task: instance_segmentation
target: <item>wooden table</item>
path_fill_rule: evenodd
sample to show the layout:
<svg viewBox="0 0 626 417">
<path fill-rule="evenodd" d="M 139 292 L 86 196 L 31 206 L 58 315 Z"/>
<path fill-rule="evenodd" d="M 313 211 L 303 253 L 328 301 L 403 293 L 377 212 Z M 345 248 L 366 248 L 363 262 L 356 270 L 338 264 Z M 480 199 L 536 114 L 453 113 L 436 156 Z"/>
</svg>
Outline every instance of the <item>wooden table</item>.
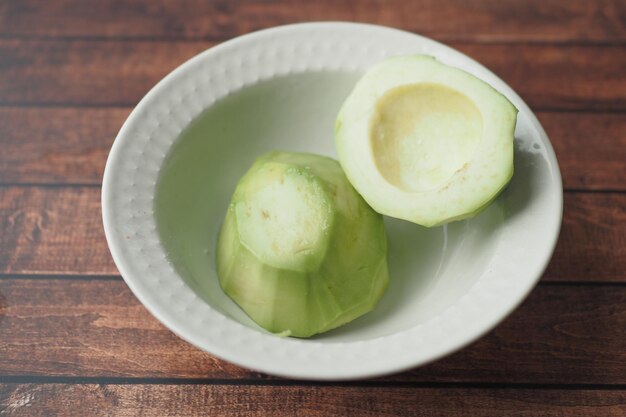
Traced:
<svg viewBox="0 0 626 417">
<path fill-rule="evenodd" d="M 131 416 L 233 415 L 476 416 L 626 416 L 626 1 L 482 0 L 255 1 L 166 1 L 7 0 L 0 2 L 0 416 Z M 417 32 L 447 43 L 484 63 L 515 88 L 537 113 L 556 149 L 564 179 L 565 207 L 563 228 L 555 256 L 542 280 L 523 305 L 491 333 L 459 353 L 422 368 L 379 379 L 345 383 L 313 383 L 268 377 L 221 361 L 181 341 L 151 316 L 130 292 L 113 264 L 103 234 L 100 212 L 100 187 L 105 159 L 116 133 L 133 106 L 162 76 L 193 55 L 224 40 L 260 28 L 308 20 L 347 20 L 379 23 Z"/>
</svg>

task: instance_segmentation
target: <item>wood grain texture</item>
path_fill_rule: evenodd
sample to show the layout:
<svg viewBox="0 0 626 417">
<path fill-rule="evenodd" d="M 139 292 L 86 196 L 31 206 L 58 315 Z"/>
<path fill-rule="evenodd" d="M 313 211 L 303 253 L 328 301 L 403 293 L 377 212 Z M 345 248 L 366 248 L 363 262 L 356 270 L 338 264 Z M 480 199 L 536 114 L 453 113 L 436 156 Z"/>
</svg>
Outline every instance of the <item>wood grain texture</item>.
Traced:
<svg viewBox="0 0 626 417">
<path fill-rule="evenodd" d="M 0 187 L 0 234 L 3 240 L 0 246 L 0 273 L 39 274 L 107 275 L 117 274 L 117 270 L 111 259 L 104 236 L 101 220 L 100 189 L 95 187 Z M 544 277 L 543 281 L 563 281 L 597 282 L 602 281 L 626 282 L 626 194 L 614 193 L 567 193 L 565 197 L 564 220 L 561 236 L 555 255 Z"/>
<path fill-rule="evenodd" d="M 0 376 L 19 375 L 115 377 L 145 377 L 245 379 L 258 378 L 259 374 L 223 362 L 187 344 L 166 329 L 147 312 L 121 280 L 20 279 L 0 278 L 0 347 Z M 470 347 L 428 366 L 385 378 L 386 381 L 588 384 L 626 384 L 626 286 L 579 287 L 554 285 L 546 286 L 540 285 L 517 311 L 493 331 Z"/>
<path fill-rule="evenodd" d="M 215 44 L 208 42 L 136 42 L 114 41 L 97 42 L 81 41 L 48 41 L 0 40 L 0 60 L 3 64 L 0 68 L 0 103 L 7 105 L 15 104 L 22 105 L 38 104 L 51 105 L 67 104 L 86 105 L 134 105 L 166 74 L 193 56 Z"/>
<path fill-rule="evenodd" d="M 0 105 L 68 105 L 133 105 L 162 77 L 184 61 L 213 44 L 209 42 L 149 42 L 38 40 L 0 40 Z M 626 65 L 626 56 L 621 45 L 594 46 L 505 44 L 483 45 L 467 43 L 450 43 L 455 47 L 475 58 L 501 76 L 536 110 L 563 109 L 604 111 L 626 111 L 626 79 L 623 75 L 623 69 Z"/>
<path fill-rule="evenodd" d="M 223 39 L 260 29 L 288 23 L 322 20 L 343 20 L 382 24 L 416 32 L 442 40 L 464 40 L 481 41 L 626 42 L 626 24 L 623 17 L 626 13 L 624 2 L 619 0 L 586 1 L 532 0 L 522 2 L 514 0 L 493 1 L 485 0 L 427 0 L 415 1 L 393 0 L 370 0 L 355 2 L 347 0 L 320 0 L 312 2 L 299 2 L 291 0 L 267 1 L 220 0 L 214 1 L 192 0 L 168 0 L 156 2 L 152 0 L 114 1 L 57 0 L 53 2 L 42 0 L 13 0 L 0 3 L 0 36 L 40 36 L 173 39 Z"/>
<path fill-rule="evenodd" d="M 564 189 L 593 190 L 626 190 L 626 113 L 618 114 L 566 113 L 547 113 L 539 112 L 537 115 L 548 135 L 556 153 L 563 180 Z"/>
<path fill-rule="evenodd" d="M 0 234 L 2 241 L 0 248 L 0 272 L 15 272 L 31 274 L 49 273 L 58 274 L 116 274 L 117 270 L 112 260 L 105 240 L 101 218 L 100 189 L 87 187 L 55 188 L 45 188 L 31 187 L 17 188 L 0 188 Z"/>
<path fill-rule="evenodd" d="M 0 108 L 0 147 L 4 150 L 0 154 L 0 183 L 77 184 L 100 184 L 106 158 L 115 136 L 132 108 L 37 108 Z M 540 112 L 538 116 L 549 136 L 556 151 L 562 173 L 565 189 L 590 190 L 609 190 L 626 191 L 626 114 L 568 113 Z"/>
<path fill-rule="evenodd" d="M 131 108 L 0 108 L 0 183 L 23 183 L 58 184 L 68 183 L 81 184 L 100 184 L 107 156 L 115 137 L 123 122 L 130 112 Z"/>
<path fill-rule="evenodd" d="M 303 3 L 292 0 L 111 0 L 7 0 L 0 3 L 0 416 L 194 416 L 342 415 L 353 416 L 626 416 L 626 228 L 626 53 L 626 3 L 622 0 L 526 0 L 418 0 L 321 0 Z M 226 363 L 183 342 L 151 316 L 117 275 L 102 232 L 99 186 L 106 157 L 114 137 L 132 107 L 165 74 L 202 50 L 243 33 L 280 24 L 316 20 L 350 20 L 385 24 L 440 39 L 476 59 L 507 81 L 536 111 L 553 142 L 567 188 L 562 236 L 542 281 L 520 308 L 485 337 L 450 357 L 404 373 L 359 383 L 321 384 L 275 378 Z"/>
<path fill-rule="evenodd" d="M 122 280 L 112 281 L 50 280 L 26 279 L 22 280 L 0 279 L 0 352 L 0 375 L 131 376 L 172 377 L 195 376 L 209 376 L 219 378 L 253 377 L 255 374 L 216 359 L 184 342 L 166 329 L 144 309 Z"/>
<path fill-rule="evenodd" d="M 544 276 L 546 277 L 557 276 L 562 277 L 569 276 L 571 280 L 577 281 L 592 276 L 601 276 L 610 281 L 626 281 L 626 194 L 591 194 L 579 193 L 574 195 L 566 195 L 564 203 L 564 217 L 560 237 L 553 257 Z"/>
<path fill-rule="evenodd" d="M 268 386 L 180 385 L 106 385 L 89 384 L 80 385 L 50 384 L 0 384 L 0 414 L 7 417 L 84 416 L 87 409 L 90 416 L 142 416 L 146 417 L 191 416 L 319 416 L 350 416 L 361 417 L 410 416 L 414 417 L 497 416 L 589 417 L 600 416 L 604 417 L 623 416 L 626 411 L 626 393 L 621 391 L 514 389 L 392 387 L 318 386 Z"/>
</svg>

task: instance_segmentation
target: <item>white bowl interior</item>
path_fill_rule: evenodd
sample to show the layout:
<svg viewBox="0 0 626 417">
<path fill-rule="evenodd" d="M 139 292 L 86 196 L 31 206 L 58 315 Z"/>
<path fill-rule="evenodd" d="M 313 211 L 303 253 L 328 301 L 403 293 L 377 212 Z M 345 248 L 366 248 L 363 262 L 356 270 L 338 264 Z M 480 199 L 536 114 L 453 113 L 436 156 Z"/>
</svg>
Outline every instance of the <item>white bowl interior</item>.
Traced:
<svg viewBox="0 0 626 417">
<path fill-rule="evenodd" d="M 558 166 L 548 138 L 529 108 L 511 88 L 481 65 L 453 49 L 417 35 L 372 25 L 329 22 L 280 27 L 240 37 L 200 54 L 168 75 L 138 104 L 122 128 L 111 150 L 104 176 L 102 198 L 104 228 L 113 259 L 130 288 L 151 313 L 179 336 L 216 356 L 250 368 L 282 376 L 319 379 L 347 379 L 386 374 L 437 359 L 473 341 L 497 324 L 521 302 L 539 278 L 553 251 L 561 222 L 562 192 Z M 443 62 L 473 73 L 507 96 L 520 111 L 515 134 L 515 174 L 509 186 L 487 210 L 473 219 L 429 230 L 400 220 L 386 219 L 389 242 L 390 288 L 374 311 L 341 328 L 307 340 L 275 337 L 258 328 L 220 289 L 214 270 L 215 239 L 236 183 L 257 156 L 269 150 L 309 151 L 334 156 L 333 124 L 338 109 L 361 74 L 384 57 L 421 53 L 432 55 Z"/>
<path fill-rule="evenodd" d="M 361 74 L 356 72 L 318 71 L 282 76 L 244 88 L 219 101 L 198 117 L 182 134 L 170 152 L 162 168 L 157 188 L 155 206 L 161 241 L 177 271 L 201 298 L 217 310 L 245 325 L 262 331 L 220 288 L 214 266 L 216 238 L 235 185 L 257 156 L 272 150 L 307 151 L 335 157 L 333 127 L 337 112 Z M 389 242 L 390 287 L 375 310 L 351 323 L 315 338 L 323 342 L 368 340 L 406 330 L 431 319 L 450 307 L 475 284 L 496 252 L 496 246 L 500 244 L 503 222 L 515 213 L 505 210 L 507 200 L 526 200 L 531 194 L 523 182 L 516 181 L 484 212 L 476 218 L 430 229 L 392 218 L 385 218 Z M 519 166 L 520 159 L 527 160 L 537 153 L 517 148 L 518 177 L 529 178 L 528 163 Z M 538 176 L 547 166 L 546 159 L 536 158 L 531 167 Z"/>
</svg>

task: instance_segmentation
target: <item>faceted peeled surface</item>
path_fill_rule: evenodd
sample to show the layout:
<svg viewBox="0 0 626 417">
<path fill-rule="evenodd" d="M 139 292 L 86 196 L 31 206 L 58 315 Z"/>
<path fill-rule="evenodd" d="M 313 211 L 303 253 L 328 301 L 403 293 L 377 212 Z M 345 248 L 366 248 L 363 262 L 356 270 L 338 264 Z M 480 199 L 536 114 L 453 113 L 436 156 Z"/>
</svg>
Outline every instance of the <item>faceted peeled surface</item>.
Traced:
<svg viewBox="0 0 626 417">
<path fill-rule="evenodd" d="M 217 245 L 217 271 L 222 288 L 254 321 L 270 332 L 305 337 L 326 331 L 351 321 L 371 310 L 381 298 L 388 284 L 387 245 L 382 216 L 372 210 L 349 183 L 337 161 L 317 155 L 282 152 L 272 152 L 259 158 L 237 185 L 230 207 L 227 212 Z"/>
<path fill-rule="evenodd" d="M 298 269 L 305 264 L 315 266 L 319 261 L 317 254 L 332 220 L 329 205 L 319 183 L 308 178 L 305 172 L 298 172 L 293 166 L 285 169 L 283 165 L 270 163 L 260 169 L 256 177 L 262 181 L 250 187 L 245 200 L 237 203 L 235 208 L 240 239 L 245 246 L 267 264 L 277 268 Z"/>
<path fill-rule="evenodd" d="M 384 178 L 393 185 L 406 191 L 421 192 L 439 188 L 471 159 L 481 141 L 483 126 L 481 113 L 473 102 L 464 95 L 443 85 L 430 83 L 420 83 L 393 88 L 383 95 L 377 102 L 371 126 L 371 144 L 378 169 Z"/>
</svg>

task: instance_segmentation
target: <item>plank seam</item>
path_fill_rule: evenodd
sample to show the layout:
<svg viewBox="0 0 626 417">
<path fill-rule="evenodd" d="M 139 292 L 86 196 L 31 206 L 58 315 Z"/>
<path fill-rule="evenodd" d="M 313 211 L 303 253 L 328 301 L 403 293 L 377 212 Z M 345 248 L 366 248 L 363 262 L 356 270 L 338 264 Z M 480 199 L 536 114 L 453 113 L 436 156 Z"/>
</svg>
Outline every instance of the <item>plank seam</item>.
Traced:
<svg viewBox="0 0 626 417">
<path fill-rule="evenodd" d="M 241 33 L 235 33 L 225 36 L 208 35 L 204 36 L 117 36 L 95 35 L 45 35 L 14 33 L 6 33 L 0 34 L 0 40 L 13 40 L 59 42 L 125 42 L 148 43 L 178 43 L 182 42 L 195 43 L 207 42 L 218 43 L 225 42 L 236 37 L 262 30 L 278 26 L 274 25 Z M 487 39 L 487 36 L 470 39 L 465 36 L 461 37 L 432 34 L 428 32 L 421 32 L 407 28 L 396 27 L 397 29 L 428 37 L 441 42 L 454 43 L 466 45 L 509 45 L 558 46 L 621 47 L 626 45 L 626 39 L 606 39 L 602 40 L 581 38 L 575 39 L 517 39 L 513 38 L 505 39 Z"/>
<path fill-rule="evenodd" d="M 38 274 L 26 273 L 28 274 L 16 273 L 8 273 L 4 272 L 0 274 L 0 280 L 64 280 L 87 281 L 122 281 L 123 279 L 121 275 L 109 274 L 101 274 L 103 275 L 95 274 L 91 275 L 83 274 L 52 274 L 48 273 Z"/>
<path fill-rule="evenodd" d="M 24 375 L 20 376 L 0 376 L 0 384 L 62 384 L 75 385 L 92 384 L 115 385 L 221 385 L 272 386 L 303 386 L 334 387 L 382 387 L 452 389 L 517 389 L 540 390 L 617 390 L 622 391 L 626 390 L 626 384 L 593 384 L 577 383 L 565 384 L 557 383 L 553 384 L 545 383 L 501 383 L 479 382 L 423 382 L 401 381 L 368 380 L 364 381 L 315 381 L 297 380 L 253 378 L 238 379 L 234 378 L 162 378 L 140 377 L 86 377 Z"/>
</svg>

